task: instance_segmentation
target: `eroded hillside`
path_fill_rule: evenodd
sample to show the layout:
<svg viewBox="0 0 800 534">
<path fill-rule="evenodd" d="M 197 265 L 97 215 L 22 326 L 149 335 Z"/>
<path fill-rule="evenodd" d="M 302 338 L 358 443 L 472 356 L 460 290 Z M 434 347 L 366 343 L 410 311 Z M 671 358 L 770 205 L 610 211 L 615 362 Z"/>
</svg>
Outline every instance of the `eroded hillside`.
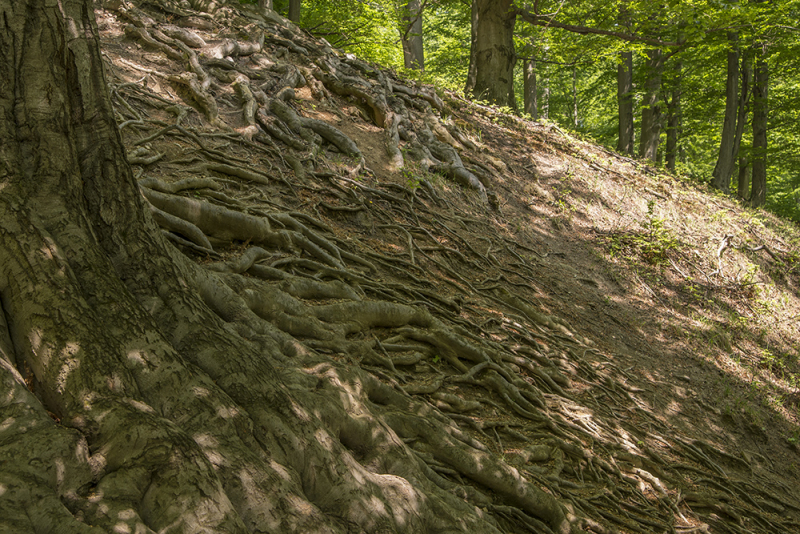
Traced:
<svg viewBox="0 0 800 534">
<path fill-rule="evenodd" d="M 271 338 L 282 350 L 263 355 L 278 369 L 294 407 L 294 425 L 316 420 L 315 433 L 282 440 L 278 423 L 255 435 L 254 456 L 278 446 L 276 472 L 292 471 L 280 485 L 265 476 L 251 488 L 237 474 L 218 467 L 223 487 L 249 531 L 562 532 L 790 532 L 800 529 L 798 433 L 798 231 L 765 214 L 745 211 L 726 199 L 572 137 L 552 125 L 523 121 L 413 82 L 336 51 L 277 16 L 223 7 L 210 14 L 148 1 L 143 11 L 123 1 L 96 11 L 119 128 L 149 208 L 174 245 L 225 282 L 202 296 L 245 339 Z M 246 365 L 230 373 L 222 363 L 214 380 L 259 426 L 257 385 L 249 384 Z M 212 465 L 225 453 L 203 446 Z M 237 293 L 239 308 L 219 296 Z"/>
</svg>

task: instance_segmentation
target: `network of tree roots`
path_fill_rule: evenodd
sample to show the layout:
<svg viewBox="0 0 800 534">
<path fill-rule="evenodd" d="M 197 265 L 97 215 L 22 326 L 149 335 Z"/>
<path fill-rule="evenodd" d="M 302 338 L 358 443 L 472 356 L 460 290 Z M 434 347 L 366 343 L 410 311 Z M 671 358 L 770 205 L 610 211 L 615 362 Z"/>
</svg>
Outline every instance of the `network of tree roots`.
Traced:
<svg viewBox="0 0 800 534">
<path fill-rule="evenodd" d="M 336 51 L 274 15 L 264 16 L 249 7 L 206 10 L 164 2 L 112 2 L 114 9 L 97 11 L 105 40 L 105 69 L 119 128 L 147 207 L 176 250 L 174 257 L 186 274 L 185 289 L 212 311 L 200 326 L 138 295 L 141 306 L 155 318 L 176 353 L 157 364 L 172 368 L 180 380 L 138 380 L 141 405 L 170 422 L 141 440 L 139 453 L 114 458 L 115 447 L 132 446 L 139 434 L 134 430 L 87 452 L 105 458 L 84 484 L 66 484 L 61 497 L 79 523 L 108 532 L 486 532 L 787 532 L 800 530 L 800 507 L 787 488 L 751 469 L 749 462 L 692 437 L 678 435 L 650 410 L 613 360 L 568 323 L 541 311 L 532 295 L 534 249 L 512 239 L 501 224 L 495 184 L 509 171 L 467 128 L 448 117 L 465 103 Z M 370 169 L 359 142 L 370 137 L 387 150 L 387 170 Z M 163 387 L 180 389 L 171 408 Z M 128 58 L 123 52 L 133 47 L 140 56 Z"/>
</svg>

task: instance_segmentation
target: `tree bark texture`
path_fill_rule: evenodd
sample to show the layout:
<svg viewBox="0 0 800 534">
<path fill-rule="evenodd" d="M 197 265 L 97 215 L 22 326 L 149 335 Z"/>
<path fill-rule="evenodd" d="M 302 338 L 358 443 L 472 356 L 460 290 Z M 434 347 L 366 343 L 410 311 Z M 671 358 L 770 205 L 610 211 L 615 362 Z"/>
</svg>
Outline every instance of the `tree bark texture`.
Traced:
<svg viewBox="0 0 800 534">
<path fill-rule="evenodd" d="M 633 90 L 633 69 L 632 52 L 621 52 L 618 65 L 617 76 L 617 96 L 619 115 L 619 129 L 617 150 L 621 153 L 631 155 L 634 153 L 634 113 Z"/>
<path fill-rule="evenodd" d="M 525 61 L 524 66 L 524 85 L 523 89 L 524 103 L 524 107 L 523 112 L 531 116 L 534 120 L 538 118 L 538 103 L 536 65 L 536 60 L 530 59 Z"/>
<path fill-rule="evenodd" d="M 545 78 L 543 90 L 542 118 L 549 119 L 550 99 L 550 95 L 551 91 L 549 82 L 549 78 Z"/>
<path fill-rule="evenodd" d="M 473 20 L 476 24 L 474 57 L 475 61 L 475 83 L 471 93 L 473 98 L 486 101 L 496 105 L 514 107 L 513 86 L 513 73 L 516 57 L 513 39 L 513 35 L 516 16 L 511 10 L 514 3 L 510 0 L 474 0 L 473 5 Z"/>
<path fill-rule="evenodd" d="M 746 125 L 752 99 L 753 71 L 753 64 L 752 49 L 746 49 L 741 58 L 741 89 L 739 95 L 736 130 L 734 140 L 734 154 L 738 155 L 739 166 L 739 170 L 737 178 L 737 196 L 742 199 L 749 199 L 749 174 L 748 170 L 749 166 L 748 159 L 740 154 L 741 143 Z"/>
<path fill-rule="evenodd" d="M 740 157 L 738 163 L 738 172 L 737 181 L 738 179 L 737 196 L 740 201 L 748 202 L 750 199 L 750 189 L 751 177 L 752 175 L 748 157 Z"/>
<path fill-rule="evenodd" d="M 0 185 L 0 292 L 18 365 L 31 373 L 25 378 L 4 363 L 2 374 L 2 407 L 5 414 L 18 413 L 11 428 L 3 427 L 3 487 L 13 486 L 0 503 L 0 517 L 17 532 L 109 532 L 115 527 L 147 532 L 169 528 L 245 532 L 202 449 L 177 423 L 198 404 L 181 387 L 207 388 L 215 402 L 223 401 L 211 382 L 198 376 L 189 387 L 178 371 L 188 365 L 161 335 L 161 330 L 135 300 L 136 279 L 128 286 L 117 274 L 117 269 L 133 274 L 145 261 L 179 276 L 170 261 L 159 265 L 159 241 L 153 224 L 144 217 L 140 195 L 126 163 L 107 96 L 91 2 L 66 1 L 44 7 L 39 2 L 0 1 L 0 77 L 5 83 L 0 104 L 3 116 L 14 119 L 0 121 L 3 170 Z M 234 421 L 219 420 L 221 434 L 208 438 L 229 441 L 236 436 Z M 92 504 L 84 498 L 90 484 L 103 498 Z M 23 378 L 34 384 L 39 399 L 21 390 Z M 173 501 L 177 487 L 187 490 L 179 505 Z M 74 513 L 85 516 L 86 522 L 76 521 Z"/>
<path fill-rule="evenodd" d="M 648 50 L 647 75 L 645 83 L 645 95 L 643 104 L 639 155 L 644 158 L 657 162 L 660 139 L 662 115 L 660 94 L 663 64 L 662 59 L 662 52 L 658 50 Z"/>
<path fill-rule="evenodd" d="M 301 8 L 301 0 L 289 0 L 288 11 L 287 18 L 296 24 L 300 22 Z"/>
<path fill-rule="evenodd" d="M 667 131 L 666 164 L 667 168 L 671 171 L 675 172 L 679 153 L 679 139 L 682 126 L 682 111 L 681 98 L 682 94 L 681 79 L 682 64 L 679 61 L 674 68 L 674 79 L 670 99 L 667 105 Z"/>
<path fill-rule="evenodd" d="M 731 47 L 727 54 L 726 84 L 725 99 L 726 103 L 718 158 L 713 172 L 712 185 L 726 193 L 730 192 L 730 181 L 737 155 L 734 151 L 735 144 L 737 118 L 739 75 L 739 53 L 737 45 L 738 35 L 734 33 L 729 33 L 728 37 Z"/>
<path fill-rule="evenodd" d="M 573 66 L 572 73 L 572 118 L 573 126 L 576 130 L 579 125 L 578 104 L 577 81 L 577 68 Z"/>
<path fill-rule="evenodd" d="M 471 0 L 470 45 L 470 56 L 468 69 L 464 92 L 465 96 L 470 97 L 474 92 L 476 82 L 477 70 L 478 37 L 479 11 L 479 0 Z"/>
<path fill-rule="evenodd" d="M 423 16 L 420 0 L 409 0 L 401 7 L 402 11 L 402 15 L 401 40 L 404 58 L 404 65 L 407 69 L 424 70 L 423 24 Z"/>
<path fill-rule="evenodd" d="M 760 45 L 756 52 L 753 93 L 753 109 L 752 126 L 753 130 L 752 157 L 752 181 L 750 202 L 753 207 L 765 205 L 767 182 L 768 115 L 769 70 L 766 56 L 767 50 L 765 45 Z"/>
</svg>

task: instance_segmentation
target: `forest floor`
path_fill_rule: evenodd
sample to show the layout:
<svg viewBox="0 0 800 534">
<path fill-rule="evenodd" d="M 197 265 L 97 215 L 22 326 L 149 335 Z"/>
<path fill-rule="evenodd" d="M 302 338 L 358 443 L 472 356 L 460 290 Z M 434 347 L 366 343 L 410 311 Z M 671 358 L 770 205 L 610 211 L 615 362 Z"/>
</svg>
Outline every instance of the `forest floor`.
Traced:
<svg viewBox="0 0 800 534">
<path fill-rule="evenodd" d="M 555 364 L 550 382 L 509 355 L 508 366 L 527 382 L 551 385 L 543 401 L 573 431 L 588 454 L 567 459 L 556 454 L 530 461 L 530 444 L 542 437 L 494 391 L 458 378 L 457 361 L 431 350 L 389 366 L 321 347 L 334 360 L 361 367 L 387 383 L 396 383 L 453 418 L 498 456 L 527 469 L 537 484 L 560 479 L 583 488 L 584 472 L 596 470 L 587 459 L 594 455 L 620 465 L 623 481 L 640 492 L 620 508 L 597 493 L 573 499 L 584 513 L 623 531 L 658 531 L 667 524 L 672 531 L 775 532 L 800 529 L 800 438 L 800 229 L 762 210 L 752 210 L 701 185 L 582 140 L 545 121 L 526 121 L 465 100 L 456 94 L 438 91 L 445 107 L 438 117 L 467 137 L 458 150 L 463 161 L 496 196 L 491 202 L 410 160 L 398 170 L 386 150 L 386 136 L 359 99 L 299 85 L 289 102 L 301 117 L 321 120 L 336 127 L 359 147 L 364 164 L 323 143 L 314 153 L 292 150 L 247 124 L 240 95 L 221 73 L 207 89 L 217 102 L 220 121 L 216 125 L 176 79 L 185 68 L 123 29 L 128 22 L 112 11 L 97 11 L 109 79 L 123 137 L 138 177 L 168 183 L 207 174 L 223 185 L 216 200 L 250 213 L 289 213 L 324 232 L 338 246 L 371 261 L 377 269 L 369 277 L 405 295 L 410 303 L 431 302 L 433 314 L 501 348 L 536 347 Z M 275 66 L 284 62 L 311 69 L 310 60 L 276 36 L 257 54 L 236 58 L 242 71 L 270 73 L 258 81 L 266 93 L 287 76 Z M 254 29 L 230 14 L 231 29 L 214 20 L 193 29 L 213 47 L 225 38 L 247 40 Z M 185 253 L 203 264 L 233 259 L 247 249 L 248 243 L 215 246 L 213 255 L 188 246 Z M 263 183 L 243 182 L 222 165 L 222 160 L 250 170 Z M 370 334 L 386 345 L 401 345 L 397 333 L 376 327 Z M 177 111 L 187 112 L 180 129 L 167 130 Z M 554 482 L 546 491 L 564 497 L 570 486 Z M 289 261 L 278 252 L 268 260 L 273 268 Z M 160 13 L 169 23 L 178 17 Z"/>
</svg>

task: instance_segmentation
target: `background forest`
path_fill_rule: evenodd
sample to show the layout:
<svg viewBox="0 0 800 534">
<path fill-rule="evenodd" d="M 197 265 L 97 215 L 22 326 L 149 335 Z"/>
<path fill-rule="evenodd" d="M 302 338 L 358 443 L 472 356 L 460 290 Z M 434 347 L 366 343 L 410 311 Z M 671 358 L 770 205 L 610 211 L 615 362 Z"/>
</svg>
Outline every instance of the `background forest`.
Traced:
<svg viewBox="0 0 800 534">
<path fill-rule="evenodd" d="M 726 1 L 708 0 L 656 3 L 628 0 L 608 2 L 573 1 L 491 2 L 476 0 L 372 0 L 318 0 L 302 2 L 275 0 L 273 8 L 298 20 L 301 27 L 343 49 L 437 85 L 471 92 L 477 99 L 514 108 L 516 112 L 551 121 L 619 151 L 640 156 L 735 195 L 755 206 L 762 205 L 781 215 L 800 221 L 800 145 L 798 131 L 798 28 L 794 27 L 800 11 L 800 1 Z M 507 52 L 513 69 L 513 90 L 507 102 L 476 90 L 469 74 L 476 61 L 470 56 L 493 45 L 470 44 L 478 24 L 494 16 L 501 16 L 513 30 L 513 51 Z M 407 53 L 413 45 L 425 50 L 415 59 Z"/>
</svg>

